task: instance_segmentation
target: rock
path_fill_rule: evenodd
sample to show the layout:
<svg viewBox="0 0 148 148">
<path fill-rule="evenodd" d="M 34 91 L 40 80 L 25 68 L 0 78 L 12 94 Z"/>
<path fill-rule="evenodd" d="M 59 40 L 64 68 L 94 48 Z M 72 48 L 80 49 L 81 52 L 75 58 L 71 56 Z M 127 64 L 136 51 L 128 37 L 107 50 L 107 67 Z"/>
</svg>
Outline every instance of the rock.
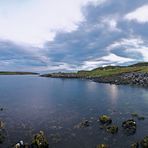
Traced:
<svg viewBox="0 0 148 148">
<path fill-rule="evenodd" d="M 131 148 L 139 148 L 139 144 L 140 143 L 136 142 L 132 144 L 131 143 Z"/>
<path fill-rule="evenodd" d="M 140 117 L 139 115 L 138 120 L 145 120 L 145 117 L 141 116 Z"/>
<path fill-rule="evenodd" d="M 3 121 L 0 121 L 0 129 L 4 129 L 5 124 L 4 123 Z"/>
<path fill-rule="evenodd" d="M 146 117 L 140 116 L 136 113 L 132 113 L 132 115 L 131 113 L 132 117 L 135 117 L 139 120 L 145 120 L 145 118 Z"/>
<path fill-rule="evenodd" d="M 27 143 L 23 144 L 25 143 L 22 141 L 20 141 L 20 142 L 14 145 L 13 148 L 39 148 L 36 146 L 31 146 Z"/>
<path fill-rule="evenodd" d="M 2 130 L 1 132 L 0 130 L 0 144 L 2 144 L 5 140 L 5 135 Z"/>
<path fill-rule="evenodd" d="M 87 120 L 85 120 L 79 123 L 79 124 L 74 127 L 76 128 L 85 128 L 89 126 L 90 126 L 90 122 Z"/>
<path fill-rule="evenodd" d="M 0 121 L 0 143 L 3 143 L 5 139 L 5 132 L 4 127 L 5 125 L 3 121 Z"/>
<path fill-rule="evenodd" d="M 106 129 L 107 132 L 112 134 L 116 134 L 118 131 L 118 127 L 115 125 L 111 125 L 113 126 L 108 126 Z"/>
<path fill-rule="evenodd" d="M 20 143 L 18 143 L 13 147 L 16 148 L 20 148 L 21 147 Z"/>
<path fill-rule="evenodd" d="M 112 123 L 112 119 L 108 116 L 107 115 L 103 115 L 99 117 L 99 121 L 103 124 L 106 124 L 107 125 Z"/>
<path fill-rule="evenodd" d="M 135 134 L 136 130 L 136 123 L 133 119 L 129 119 L 129 120 L 123 122 L 122 125 L 123 129 L 124 129 L 126 134 L 128 135 L 132 135 Z"/>
<path fill-rule="evenodd" d="M 41 131 L 35 135 L 33 139 L 32 144 L 31 143 L 32 148 L 48 148 L 49 146 L 43 131 Z"/>
<path fill-rule="evenodd" d="M 100 144 L 95 147 L 97 148 L 109 148 L 109 146 L 105 144 Z"/>
<path fill-rule="evenodd" d="M 1 108 L 0 107 L 0 111 L 3 111 L 5 109 Z"/>
<path fill-rule="evenodd" d="M 131 113 L 131 116 L 134 117 L 138 117 L 138 114 L 136 113 Z"/>
<path fill-rule="evenodd" d="M 142 139 L 144 140 L 141 140 L 140 144 L 142 148 L 148 148 L 148 136 L 147 136 Z"/>
</svg>

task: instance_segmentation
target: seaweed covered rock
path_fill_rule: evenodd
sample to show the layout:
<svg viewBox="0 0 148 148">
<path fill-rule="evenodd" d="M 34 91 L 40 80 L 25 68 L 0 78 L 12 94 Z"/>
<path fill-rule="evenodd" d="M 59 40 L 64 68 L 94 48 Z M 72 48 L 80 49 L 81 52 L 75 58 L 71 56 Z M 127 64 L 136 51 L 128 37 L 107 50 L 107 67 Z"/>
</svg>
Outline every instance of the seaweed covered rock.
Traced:
<svg viewBox="0 0 148 148">
<path fill-rule="evenodd" d="M 130 135 L 131 135 L 135 134 L 136 130 L 136 123 L 133 119 L 129 119 L 129 120 L 123 122 L 122 125 L 123 128 L 125 132 L 125 134 Z"/>
<path fill-rule="evenodd" d="M 113 126 L 108 126 L 106 129 L 107 132 L 112 134 L 116 134 L 118 131 L 118 127 L 115 125 L 111 125 Z"/>
<path fill-rule="evenodd" d="M 132 144 L 131 143 L 131 148 L 139 148 L 139 144 L 140 143 L 136 142 Z"/>
<path fill-rule="evenodd" d="M 43 131 L 41 131 L 35 135 L 32 142 L 31 147 L 34 148 L 48 148 L 49 146 Z"/>
<path fill-rule="evenodd" d="M 109 146 L 105 144 L 100 144 L 95 147 L 97 148 L 109 148 Z"/>
<path fill-rule="evenodd" d="M 103 115 L 99 117 L 99 121 L 103 124 L 104 124 L 108 125 L 112 123 L 112 119 L 108 116 L 107 115 Z"/>
<path fill-rule="evenodd" d="M 145 137 L 141 140 L 140 144 L 142 148 L 148 148 L 148 136 Z"/>
</svg>

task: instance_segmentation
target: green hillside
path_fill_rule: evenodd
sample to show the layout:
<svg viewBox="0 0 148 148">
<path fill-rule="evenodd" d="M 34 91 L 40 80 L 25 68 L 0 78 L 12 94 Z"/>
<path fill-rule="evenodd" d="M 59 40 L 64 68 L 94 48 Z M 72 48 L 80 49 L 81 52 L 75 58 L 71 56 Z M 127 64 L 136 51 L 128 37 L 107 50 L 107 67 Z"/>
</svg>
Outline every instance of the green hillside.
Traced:
<svg viewBox="0 0 148 148">
<path fill-rule="evenodd" d="M 134 72 L 148 72 L 148 63 L 138 63 L 133 65 L 127 66 L 110 66 L 98 68 L 94 69 L 90 71 L 80 71 L 76 73 L 80 76 L 93 77 L 108 76 L 118 75 L 120 74 Z"/>
</svg>

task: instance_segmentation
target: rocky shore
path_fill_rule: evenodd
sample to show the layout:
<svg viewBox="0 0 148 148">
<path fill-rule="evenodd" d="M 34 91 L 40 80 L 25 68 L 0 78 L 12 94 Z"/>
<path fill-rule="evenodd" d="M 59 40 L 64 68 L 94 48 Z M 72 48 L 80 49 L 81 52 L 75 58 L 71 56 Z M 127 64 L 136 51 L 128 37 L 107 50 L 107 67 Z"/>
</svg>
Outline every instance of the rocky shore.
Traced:
<svg viewBox="0 0 148 148">
<path fill-rule="evenodd" d="M 92 78 L 93 81 L 101 83 L 107 83 L 119 85 L 126 85 L 124 84 L 134 85 L 146 87 L 148 87 L 148 73 L 134 72 L 130 73 L 127 73 L 119 75 L 104 77 L 100 77 Z"/>
<path fill-rule="evenodd" d="M 60 78 L 66 78 L 71 79 L 69 78 L 83 79 L 81 78 L 85 79 L 89 79 L 92 80 L 96 82 L 103 83 L 107 83 L 119 85 L 128 85 L 126 84 L 140 86 L 144 87 L 148 87 L 148 73 L 146 72 L 131 72 L 129 73 L 125 73 L 109 76 L 96 76 L 98 77 L 90 76 L 80 75 L 76 73 L 55 73 L 51 74 L 41 75 L 43 77 Z"/>
</svg>

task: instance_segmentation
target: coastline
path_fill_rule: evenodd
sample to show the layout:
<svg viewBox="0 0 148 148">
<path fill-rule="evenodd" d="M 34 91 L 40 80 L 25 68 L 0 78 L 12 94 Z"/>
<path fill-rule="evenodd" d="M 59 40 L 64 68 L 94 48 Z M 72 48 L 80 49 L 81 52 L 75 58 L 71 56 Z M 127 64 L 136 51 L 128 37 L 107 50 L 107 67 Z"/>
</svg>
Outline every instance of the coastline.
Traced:
<svg viewBox="0 0 148 148">
<path fill-rule="evenodd" d="M 0 71 L 0 75 L 39 75 L 39 73 L 31 72 L 20 72 L 6 71 Z"/>
<path fill-rule="evenodd" d="M 144 87 L 148 87 L 148 73 L 146 72 L 133 72 L 129 73 L 125 73 L 116 75 L 108 76 L 93 77 L 89 76 L 82 76 L 81 74 L 81 76 L 75 73 L 75 74 L 58 73 L 43 75 L 39 75 L 42 77 L 58 78 L 69 79 L 87 79 L 91 80 L 95 82 L 102 83 L 106 83 L 118 85 L 134 85 Z"/>
</svg>

